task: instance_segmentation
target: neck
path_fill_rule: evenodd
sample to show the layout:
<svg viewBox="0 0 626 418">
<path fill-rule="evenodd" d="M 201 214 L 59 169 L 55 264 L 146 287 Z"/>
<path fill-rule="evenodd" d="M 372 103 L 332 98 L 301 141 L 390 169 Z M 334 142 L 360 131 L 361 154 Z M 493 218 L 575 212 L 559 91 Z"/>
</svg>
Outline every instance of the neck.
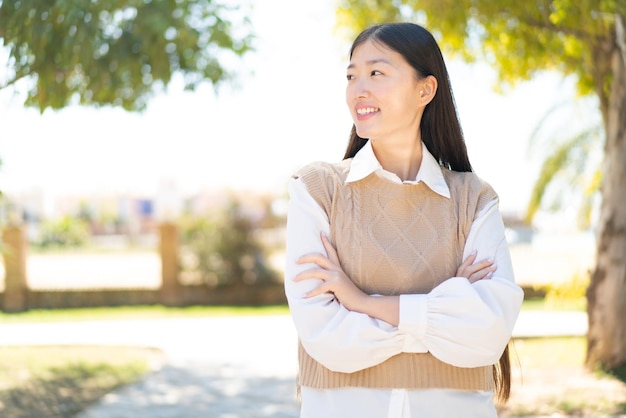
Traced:
<svg viewBox="0 0 626 418">
<path fill-rule="evenodd" d="M 404 143 L 389 143 L 380 141 L 372 140 L 372 147 L 376 157 L 384 169 L 397 175 L 402 181 L 415 180 L 421 164 L 422 158 L 422 145 L 420 137 Z"/>
</svg>

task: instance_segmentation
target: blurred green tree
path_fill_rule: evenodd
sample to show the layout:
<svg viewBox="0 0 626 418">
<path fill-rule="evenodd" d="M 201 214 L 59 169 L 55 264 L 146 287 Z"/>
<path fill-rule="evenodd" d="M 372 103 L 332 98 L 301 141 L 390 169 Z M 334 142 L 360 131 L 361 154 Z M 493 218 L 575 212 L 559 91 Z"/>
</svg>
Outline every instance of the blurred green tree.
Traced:
<svg viewBox="0 0 626 418">
<path fill-rule="evenodd" d="M 598 99 L 604 133 L 602 172 L 602 199 L 598 227 L 596 261 L 587 293 L 589 321 L 587 367 L 615 370 L 626 365 L 626 268 L 626 206 L 622 203 L 626 197 L 626 91 L 626 0 L 535 0 L 529 1 L 501 0 L 341 0 L 337 15 L 338 27 L 351 37 L 357 32 L 373 23 L 402 20 L 415 21 L 426 25 L 439 39 L 444 51 L 469 61 L 480 59 L 495 67 L 503 85 L 529 79 L 540 71 L 548 70 L 576 76 L 580 93 L 584 95 L 594 94 Z"/>
<path fill-rule="evenodd" d="M 46 108 L 59 109 L 75 103 L 82 105 L 111 105 L 134 111 L 144 109 L 150 97 L 159 89 L 165 89 L 176 72 L 182 74 L 185 88 L 190 90 L 207 81 L 215 87 L 232 76 L 235 68 L 228 68 L 252 47 L 253 36 L 247 11 L 233 2 L 224 2 L 213 0 L 50 0 L 0 0 L 0 43 L 8 52 L 7 76 L 0 80 L 0 90 L 23 80 L 27 93 L 25 105 L 37 107 L 42 113 Z"/>
</svg>

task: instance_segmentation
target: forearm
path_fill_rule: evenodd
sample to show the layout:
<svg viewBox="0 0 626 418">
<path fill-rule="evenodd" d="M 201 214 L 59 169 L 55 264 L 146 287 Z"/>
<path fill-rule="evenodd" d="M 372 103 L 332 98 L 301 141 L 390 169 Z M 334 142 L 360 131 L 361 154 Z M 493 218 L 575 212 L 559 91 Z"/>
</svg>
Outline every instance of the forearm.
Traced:
<svg viewBox="0 0 626 418">
<path fill-rule="evenodd" d="M 396 327 L 398 326 L 400 314 L 399 313 L 399 296 L 365 295 L 354 307 L 346 307 L 351 310 L 365 314 L 373 318 L 384 321 Z"/>
</svg>

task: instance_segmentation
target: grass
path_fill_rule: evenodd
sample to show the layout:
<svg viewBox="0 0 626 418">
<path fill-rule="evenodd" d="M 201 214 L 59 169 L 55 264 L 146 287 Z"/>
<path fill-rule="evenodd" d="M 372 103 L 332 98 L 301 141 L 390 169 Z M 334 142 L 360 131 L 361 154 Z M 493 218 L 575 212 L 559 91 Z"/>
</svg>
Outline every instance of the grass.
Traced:
<svg viewBox="0 0 626 418">
<path fill-rule="evenodd" d="M 156 356 L 155 351 L 138 348 L 61 347 L 22 347 L 16 348 L 0 347 L 0 416 L 15 418 L 38 417 L 67 418 L 112 390 L 135 380 L 150 370 L 150 365 Z M 626 413 L 626 385 L 616 377 L 605 373 L 591 373 L 583 368 L 586 349 L 585 337 L 565 338 L 518 339 L 512 342 L 513 387 L 512 396 L 508 404 L 499 408 L 501 418 L 510 417 L 559 414 L 574 416 L 594 416 Z M 156 305 L 152 306 L 139 306 L 31 311 L 13 314 L 0 313 L 0 323 L 56 322 L 61 321 L 148 319 L 185 317 L 202 317 L 268 315 L 288 315 L 287 305 L 255 307 L 199 306 L 179 308 Z M 523 310 L 585 310 L 585 305 L 578 299 L 552 301 L 541 299 L 524 301 Z M 12 408 L 10 415 L 2 408 Z"/>
<path fill-rule="evenodd" d="M 522 310 L 533 311 L 586 311 L 587 302 L 585 297 L 580 297 L 576 298 L 532 298 L 524 300 Z"/>
<path fill-rule="evenodd" d="M 0 312 L 0 324 L 39 322 L 57 322 L 99 320 L 157 319 L 161 318 L 202 317 L 244 316 L 275 315 L 288 315 L 288 309 L 286 305 L 250 307 L 222 306 L 169 307 L 161 305 L 153 305 L 149 306 L 130 306 L 64 309 L 48 310 L 34 310 L 17 313 L 8 313 Z"/>
<path fill-rule="evenodd" d="M 75 347 L 71 346 L 55 347 L 14 347 L 0 346 L 0 418 L 69 418 L 111 391 L 135 381 L 153 369 L 155 364 L 162 360 L 159 352 L 153 349 L 126 347 Z M 288 314 L 287 306 L 241 307 L 217 307 L 201 306 L 178 308 L 155 305 L 151 306 L 139 306 L 44 310 L 35 310 L 18 313 L 0 313 L 0 324 L 97 320 L 108 320 L 149 319 L 187 317 L 271 315 Z"/>
<path fill-rule="evenodd" d="M 157 350 L 131 347 L 38 347 L 6 347 L 0 347 L 0 416 L 8 418 L 31 418 L 35 417 L 58 418 L 70 418 L 112 390 L 135 381 L 153 368 L 160 360 L 160 354 Z"/>
<path fill-rule="evenodd" d="M 513 340 L 511 348 L 512 372 L 512 396 L 508 404 L 500 408 L 500 417 L 529 416 L 574 416 L 578 417 L 605 416 L 617 416 L 626 412 L 626 384 L 618 378 L 608 373 L 590 371 L 585 369 L 586 339 L 582 337 L 563 337 L 559 338 L 546 338 Z"/>
<path fill-rule="evenodd" d="M 0 347 L 0 416 L 10 418 L 69 418 L 114 389 L 132 382 L 151 370 L 162 360 L 158 351 L 139 348 L 119 347 L 53 347 Z M 523 339 L 513 341 L 511 349 L 513 375 L 512 396 L 508 404 L 499 408 L 500 418 L 528 416 L 608 416 L 626 413 L 626 384 L 608 373 L 593 373 L 585 370 L 583 365 L 587 341 L 582 337 Z"/>
<path fill-rule="evenodd" d="M 161 305 L 153 305 L 151 306 L 132 306 L 89 308 L 59 309 L 53 310 L 34 310 L 18 313 L 8 313 L 0 312 L 0 324 L 38 322 L 55 322 L 97 320 L 138 319 L 177 318 L 186 317 L 213 317 L 234 316 L 285 315 L 289 314 L 287 305 L 278 305 L 251 307 L 225 306 L 207 306 L 169 307 Z M 538 299 L 524 300 L 522 310 L 542 310 L 568 310 L 583 311 L 587 308 L 585 298 L 552 300 Z"/>
</svg>

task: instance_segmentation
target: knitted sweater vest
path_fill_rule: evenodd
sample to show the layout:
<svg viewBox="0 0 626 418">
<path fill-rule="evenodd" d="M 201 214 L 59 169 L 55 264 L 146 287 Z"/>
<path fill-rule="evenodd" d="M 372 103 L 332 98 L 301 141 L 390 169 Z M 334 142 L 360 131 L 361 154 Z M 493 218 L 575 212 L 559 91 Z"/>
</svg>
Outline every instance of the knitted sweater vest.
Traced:
<svg viewBox="0 0 626 418">
<path fill-rule="evenodd" d="M 449 199 L 434 192 L 422 182 L 415 184 L 396 184 L 373 173 L 358 182 L 344 183 L 352 160 L 348 159 L 336 164 L 317 162 L 304 167 L 293 176 L 301 178 L 310 194 L 327 214 L 330 224 L 331 238 L 336 248 L 343 269 L 359 288 L 368 294 L 394 295 L 427 293 L 446 279 L 454 276 L 462 260 L 464 245 L 474 218 L 487 203 L 497 196 L 492 188 L 473 173 L 456 172 L 442 168 L 443 174 L 452 195 Z M 317 388 L 331 388 L 350 387 L 419 389 L 440 388 L 467 390 L 494 390 L 493 366 L 462 369 L 440 361 L 429 353 L 400 353 L 375 366 L 352 373 L 344 373 L 331 371 L 313 359 L 299 343 L 299 385 Z"/>
</svg>

